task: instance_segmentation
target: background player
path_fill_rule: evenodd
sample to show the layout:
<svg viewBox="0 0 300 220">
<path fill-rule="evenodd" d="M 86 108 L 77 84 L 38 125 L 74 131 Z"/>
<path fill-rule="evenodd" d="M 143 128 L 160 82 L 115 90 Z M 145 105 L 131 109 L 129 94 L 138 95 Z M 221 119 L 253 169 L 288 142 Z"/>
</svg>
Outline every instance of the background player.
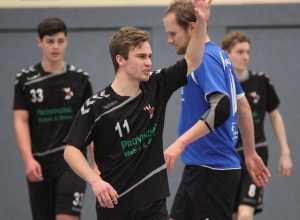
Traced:
<svg viewBox="0 0 300 220">
<path fill-rule="evenodd" d="M 257 153 L 260 155 L 266 165 L 268 160 L 268 150 L 266 138 L 264 132 L 264 122 L 265 114 L 269 112 L 270 122 L 277 138 L 281 149 L 281 156 L 279 160 L 279 167 L 280 176 L 289 176 L 292 169 L 292 161 L 290 155 L 290 150 L 288 146 L 284 125 L 281 115 L 278 109 L 279 103 L 279 99 L 275 91 L 274 87 L 269 78 L 265 73 L 248 70 L 248 64 L 250 56 L 250 48 L 251 40 L 244 32 L 232 32 L 225 36 L 222 42 L 222 49 L 226 51 L 230 58 L 238 79 L 245 93 L 245 95 L 251 107 L 255 131 L 255 145 Z M 241 137 L 239 136 L 236 149 L 242 159 L 241 163 L 242 167 L 242 175 L 234 206 L 234 219 L 252 220 L 255 213 L 261 212 L 263 203 L 263 188 L 257 186 L 251 179 L 245 167 L 245 162 L 243 152 L 243 145 Z"/>
<path fill-rule="evenodd" d="M 67 30 L 65 23 L 61 20 L 57 18 L 48 18 L 39 23 L 37 28 L 38 34 L 37 43 L 43 52 L 43 58 L 41 62 L 29 68 L 21 70 L 17 75 L 15 83 L 14 110 L 14 124 L 17 141 L 24 161 L 28 183 L 30 200 L 33 219 L 38 220 L 78 220 L 81 212 L 86 185 L 84 181 L 73 172 L 63 158 L 63 151 L 65 147 L 62 142 L 66 136 L 76 114 L 85 100 L 92 95 L 92 89 L 88 74 L 82 70 L 68 64 L 63 59 L 64 54 L 68 43 Z"/>
</svg>

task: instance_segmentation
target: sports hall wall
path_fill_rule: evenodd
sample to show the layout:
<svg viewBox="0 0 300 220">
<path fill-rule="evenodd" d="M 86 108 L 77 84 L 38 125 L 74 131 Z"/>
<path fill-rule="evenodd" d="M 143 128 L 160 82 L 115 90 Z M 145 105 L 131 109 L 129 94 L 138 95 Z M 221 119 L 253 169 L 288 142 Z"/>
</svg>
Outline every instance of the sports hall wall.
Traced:
<svg viewBox="0 0 300 220">
<path fill-rule="evenodd" d="M 157 7 L 129 7 L 69 8 L 0 8 L 0 89 L 1 93 L 0 98 L 0 171 L 1 175 L 0 188 L 0 220 L 27 220 L 31 219 L 24 165 L 14 136 L 12 111 L 14 80 L 16 73 L 23 68 L 28 67 L 39 62 L 42 54 L 36 43 L 36 26 L 42 19 L 55 16 L 64 19 L 69 29 L 69 43 L 65 57 L 66 61 L 89 72 L 92 80 L 94 93 L 110 83 L 114 77 L 114 73 L 108 50 L 109 39 L 116 30 L 122 26 L 134 26 L 148 30 L 151 36 L 151 44 L 153 52 L 153 70 L 171 65 L 180 58 L 174 54 L 172 45 L 167 45 L 167 36 L 163 26 L 162 19 L 165 9 L 164 5 Z M 300 4 L 253 4 L 251 5 L 213 5 L 211 9 L 211 18 L 209 22 L 209 34 L 212 40 L 220 45 L 223 36 L 230 31 L 241 30 L 247 33 L 252 39 L 251 58 L 249 67 L 253 70 L 262 70 L 269 75 L 276 89 L 281 100 L 281 104 L 279 108 L 285 122 L 288 140 L 291 150 L 294 168 L 289 178 L 279 178 L 278 163 L 280 152 L 276 139 L 266 117 L 266 134 L 268 139 L 270 152 L 269 168 L 273 176 L 265 188 L 264 205 L 264 212 L 256 217 L 257 220 L 298 220 L 300 215 L 300 205 L 299 201 L 300 191 L 299 183 L 300 151 L 300 119 L 299 112 L 300 100 L 299 96 L 300 90 L 300 57 L 299 53 L 300 49 Z M 178 90 L 170 100 L 167 111 L 164 138 L 164 147 L 169 146 L 175 139 L 177 135 L 176 127 L 180 108 L 180 93 Z M 169 175 L 169 182 L 172 195 L 168 200 L 169 210 L 181 177 L 183 166 L 179 159 L 176 164 L 175 172 Z M 83 220 L 96 219 L 94 207 L 95 199 L 88 186 L 82 217 Z"/>
</svg>

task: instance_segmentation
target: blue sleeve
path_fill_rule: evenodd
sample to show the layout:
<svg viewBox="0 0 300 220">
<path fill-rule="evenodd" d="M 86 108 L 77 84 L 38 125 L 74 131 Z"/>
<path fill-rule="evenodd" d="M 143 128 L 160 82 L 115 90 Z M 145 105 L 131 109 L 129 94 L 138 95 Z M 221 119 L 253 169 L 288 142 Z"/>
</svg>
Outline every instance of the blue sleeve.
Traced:
<svg viewBox="0 0 300 220">
<path fill-rule="evenodd" d="M 203 62 L 195 72 L 195 77 L 203 91 L 206 97 L 209 93 L 218 92 L 225 94 L 229 94 L 226 88 L 226 83 L 225 78 L 224 71 L 221 64 L 209 54 L 204 53 Z"/>
<path fill-rule="evenodd" d="M 195 71 L 194 75 L 195 79 L 200 86 L 203 90 L 205 97 L 209 94 L 216 92 L 222 93 L 231 96 L 230 91 L 231 93 L 232 87 L 232 82 L 234 86 L 236 97 L 243 96 L 244 93 L 231 64 L 225 65 L 227 64 L 222 63 L 222 58 L 219 54 L 211 52 L 213 53 L 204 53 L 203 61 L 199 68 Z M 228 55 L 224 55 L 224 57 L 226 56 Z"/>
</svg>

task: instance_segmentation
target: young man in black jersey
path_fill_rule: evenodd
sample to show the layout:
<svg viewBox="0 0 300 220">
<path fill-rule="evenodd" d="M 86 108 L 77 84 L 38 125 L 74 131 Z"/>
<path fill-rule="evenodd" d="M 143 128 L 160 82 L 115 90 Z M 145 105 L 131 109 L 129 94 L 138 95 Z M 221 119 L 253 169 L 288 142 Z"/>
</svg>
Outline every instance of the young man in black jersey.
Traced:
<svg viewBox="0 0 300 220">
<path fill-rule="evenodd" d="M 15 83 L 14 110 L 14 124 L 17 141 L 24 161 L 28 183 L 32 215 L 34 220 L 79 220 L 83 202 L 86 185 L 85 181 L 78 177 L 68 165 L 63 158 L 64 146 L 62 142 L 66 136 L 74 118 L 84 101 L 88 99 L 92 94 L 92 89 L 88 74 L 82 70 L 66 63 L 63 58 L 68 43 L 67 30 L 65 23 L 61 20 L 57 18 L 48 18 L 39 23 L 37 28 L 38 34 L 37 43 L 43 52 L 43 57 L 41 62 L 29 68 L 21 70 L 17 75 Z"/>
<path fill-rule="evenodd" d="M 149 34 L 145 31 L 131 27 L 123 27 L 111 38 L 109 47 L 116 74 L 113 83 L 86 101 L 77 115 L 69 133 L 65 140 L 66 146 L 64 156 L 66 160 L 75 172 L 90 184 L 94 193 L 97 198 L 96 205 L 97 216 L 98 220 L 152 219 L 159 220 L 165 220 L 169 219 L 166 204 L 166 199 L 170 194 L 168 185 L 167 174 L 163 153 L 163 131 L 166 105 L 173 92 L 188 82 L 186 76 L 192 72 L 201 64 L 211 1 L 195 0 L 195 13 L 197 20 L 193 36 L 184 58 L 172 66 L 160 70 L 151 74 L 151 61 L 152 51 L 148 42 Z M 82 152 L 92 140 L 94 144 L 94 157 L 102 176 L 97 175 L 89 165 Z"/>
<path fill-rule="evenodd" d="M 264 122 L 265 114 L 269 112 L 270 121 L 279 143 L 281 150 L 281 156 L 279 162 L 279 172 L 282 177 L 289 176 L 292 168 L 292 161 L 290 155 L 290 151 L 287 140 L 283 121 L 280 113 L 278 109 L 279 103 L 279 99 L 272 83 L 271 83 L 269 78 L 265 73 L 252 71 L 247 69 L 250 56 L 250 48 L 251 40 L 244 32 L 232 32 L 225 36 L 222 42 L 222 48 L 227 53 L 230 58 L 236 74 L 251 108 L 255 132 L 255 144 L 256 150 L 267 166 L 268 158 L 268 150 L 266 138 L 264 132 Z M 242 159 L 241 163 L 242 169 L 242 175 L 235 201 L 233 220 L 253 220 L 254 214 L 262 212 L 263 194 L 263 188 L 258 186 L 252 181 L 248 172 L 245 166 L 245 159 L 243 155 L 243 146 L 241 136 L 239 136 L 236 148 Z"/>
</svg>

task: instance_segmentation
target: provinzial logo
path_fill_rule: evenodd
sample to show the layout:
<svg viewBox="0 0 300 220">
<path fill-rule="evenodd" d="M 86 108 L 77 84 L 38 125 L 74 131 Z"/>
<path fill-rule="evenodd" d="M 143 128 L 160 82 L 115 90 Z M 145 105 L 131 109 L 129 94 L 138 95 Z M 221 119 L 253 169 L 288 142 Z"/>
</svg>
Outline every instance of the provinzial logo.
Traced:
<svg viewBox="0 0 300 220">
<path fill-rule="evenodd" d="M 66 93 L 65 100 L 68 100 L 74 95 L 70 88 L 71 87 L 65 87 L 67 88 L 63 88 L 62 91 L 64 91 Z"/>
<path fill-rule="evenodd" d="M 153 139 L 156 135 L 157 128 L 157 124 L 154 125 L 154 126 L 145 132 L 129 140 L 124 140 L 120 142 L 122 148 L 124 152 L 124 156 L 127 157 L 129 157 L 148 147 L 152 143 Z"/>
<path fill-rule="evenodd" d="M 150 120 L 153 116 L 154 112 L 154 107 L 151 107 L 149 103 L 148 106 L 143 107 L 143 110 L 148 110 L 150 115 Z"/>
<path fill-rule="evenodd" d="M 73 120 L 73 112 L 72 107 L 62 107 L 58 108 L 52 108 L 42 109 L 38 108 L 36 111 L 38 118 L 38 122 L 41 123 L 46 123 L 56 121 L 60 121 Z"/>
</svg>

